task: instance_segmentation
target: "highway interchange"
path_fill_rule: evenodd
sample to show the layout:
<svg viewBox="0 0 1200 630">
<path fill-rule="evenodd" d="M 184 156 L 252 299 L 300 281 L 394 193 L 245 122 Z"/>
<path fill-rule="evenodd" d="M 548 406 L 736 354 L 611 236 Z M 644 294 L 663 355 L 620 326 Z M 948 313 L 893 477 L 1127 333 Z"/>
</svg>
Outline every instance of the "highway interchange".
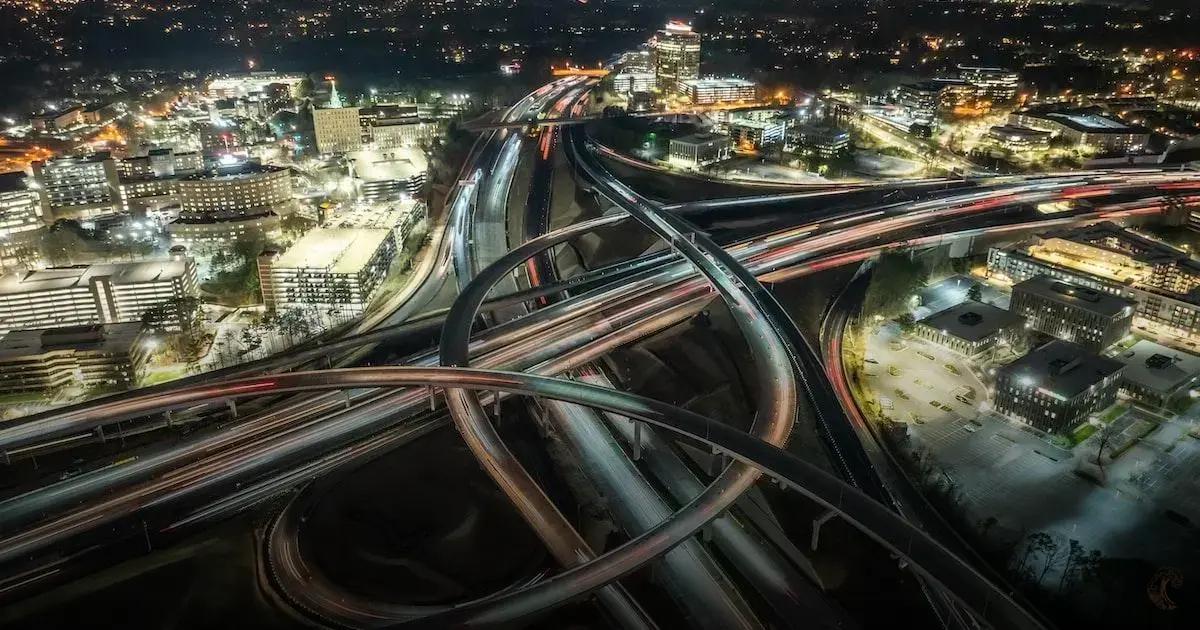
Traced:
<svg viewBox="0 0 1200 630">
<path fill-rule="evenodd" d="M 762 195 L 665 205 L 646 199 L 614 178 L 582 126 L 543 126 L 532 139 L 519 127 L 483 131 L 447 203 L 446 220 L 435 228 L 432 251 L 417 265 L 417 284 L 338 339 L 248 366 L 125 394 L 0 426 L 0 447 L 9 459 L 94 440 L 118 421 L 132 421 L 219 408 L 236 399 L 274 397 L 260 409 L 247 402 L 238 418 L 216 430 L 151 447 L 74 477 L 35 487 L 0 501 L 0 563 L 13 568 L 0 596 L 16 596 L 58 572 L 62 557 L 86 551 L 94 533 L 163 505 L 182 513 L 164 531 L 212 523 L 358 460 L 389 451 L 449 421 L 564 569 L 554 577 L 453 607 L 397 607 L 359 600 L 305 568 L 297 546 L 300 505 L 285 508 L 267 536 L 264 555 L 279 589 L 304 614 L 333 626 L 376 627 L 399 623 L 486 625 L 525 618 L 593 593 L 613 623 L 631 627 L 657 626 L 618 579 L 660 556 L 697 625 L 756 628 L 765 625 L 732 584 L 743 579 L 763 594 L 777 615 L 804 613 L 832 628 L 840 617 L 769 541 L 773 534 L 733 505 L 764 473 L 852 523 L 905 561 L 923 578 L 931 605 L 948 627 L 1041 627 L 1047 623 L 1019 601 L 958 542 L 905 479 L 851 401 L 840 368 L 839 332 L 854 301 L 840 298 L 829 311 L 821 339 L 807 340 L 765 286 L 868 261 L 883 251 L 1080 222 L 1150 216 L 1163 212 L 1165 194 L 1200 189 L 1198 173 L 1148 169 L 929 182 Z M 615 390 L 597 363 L 609 352 L 695 316 L 718 298 L 724 301 L 756 358 L 758 412 L 749 434 L 661 403 Z M 514 395 L 532 397 L 534 409 L 562 428 L 576 427 L 575 445 L 588 461 L 610 464 L 598 479 L 617 495 L 627 515 L 630 542 L 611 550 L 592 550 L 507 448 L 488 415 L 488 406 Z M 639 227 L 658 236 L 665 245 L 639 257 L 561 278 L 548 251 L 584 234 L 610 235 Z M 611 209 L 604 215 L 552 230 L 554 159 L 560 150 L 580 186 Z M 562 79 L 524 98 L 502 115 L 507 123 L 575 112 L 589 85 L 584 79 Z M 687 218 L 734 211 L 791 216 L 789 226 L 719 244 Z M 666 445 L 676 430 L 734 460 L 711 480 L 681 474 Z M 801 414 L 806 412 L 839 474 L 838 480 L 781 451 Z M 397 367 L 315 371 L 310 368 L 348 365 L 404 339 L 439 340 L 437 347 L 398 358 Z M 635 448 L 658 477 L 674 479 L 671 501 L 646 492 L 627 449 Z M 720 552 L 735 558 L 736 580 L 717 567 L 697 535 L 710 522 Z M 1063 199 L 1087 199 L 1090 205 L 1057 216 L 1028 212 L 1031 205 Z M 522 152 L 534 159 L 531 182 L 514 181 Z M 509 203 L 513 189 L 529 189 L 521 203 Z M 523 210 L 514 233 L 513 205 Z"/>
</svg>

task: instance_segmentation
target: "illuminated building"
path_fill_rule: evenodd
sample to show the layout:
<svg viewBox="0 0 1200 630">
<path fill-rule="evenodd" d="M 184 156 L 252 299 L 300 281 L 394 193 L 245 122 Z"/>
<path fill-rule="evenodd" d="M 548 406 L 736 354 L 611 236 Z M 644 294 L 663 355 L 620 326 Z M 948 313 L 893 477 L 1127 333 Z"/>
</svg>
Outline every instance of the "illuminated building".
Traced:
<svg viewBox="0 0 1200 630">
<path fill-rule="evenodd" d="M 341 306 L 360 312 L 365 308 L 380 285 L 396 253 L 396 242 L 392 229 L 318 228 L 308 232 L 283 254 L 270 250 L 260 255 L 258 269 L 264 303 L 269 311 L 316 305 L 327 306 Z"/>
<path fill-rule="evenodd" d="M 1165 406 L 1173 399 L 1179 397 L 1195 384 L 1200 373 L 1200 357 L 1171 348 L 1143 339 L 1112 357 L 1125 365 L 1119 385 L 1121 391 L 1136 400 L 1154 406 Z"/>
<path fill-rule="evenodd" d="M 834 127 L 815 125 L 799 125 L 789 131 L 790 142 L 797 147 L 811 152 L 820 158 L 829 159 L 844 155 L 851 150 L 851 138 L 849 132 Z"/>
<path fill-rule="evenodd" d="M 684 80 L 680 82 L 680 92 L 686 96 L 693 104 L 704 105 L 745 102 L 754 102 L 757 97 L 757 85 L 751 81 L 735 78 L 706 78 Z"/>
<path fill-rule="evenodd" d="M 30 117 L 30 125 L 34 130 L 48 132 L 62 131 L 85 123 L 84 118 L 85 107 L 81 106 L 74 106 L 63 110 L 37 113 Z"/>
<path fill-rule="evenodd" d="M 426 180 L 427 163 L 423 154 L 417 149 L 391 149 L 387 150 L 363 150 L 348 154 L 351 169 L 361 200 L 371 203 L 390 201 L 405 197 L 418 197 Z"/>
<path fill-rule="evenodd" d="M 109 263 L 50 268 L 0 275 L 0 334 L 19 329 L 51 328 L 102 323 L 141 321 L 145 312 L 152 308 L 172 304 L 176 300 L 197 294 L 196 265 L 190 257 L 174 256 L 169 259 L 121 263 Z"/>
<path fill-rule="evenodd" d="M 420 106 L 384 104 L 361 108 L 352 107 L 313 109 L 314 133 L 318 150 L 322 154 L 346 153 L 365 148 L 388 148 L 412 146 L 425 139 L 436 137 L 440 131 L 440 125 L 435 122 L 426 122 L 421 115 Z"/>
<path fill-rule="evenodd" d="M 0 338 L 0 394 L 46 391 L 64 387 L 109 387 L 124 389 L 135 386 L 150 354 L 150 345 L 143 333 L 143 325 L 139 322 L 96 324 L 48 329 L 12 330 Z"/>
<path fill-rule="evenodd" d="M 682 91 L 682 81 L 699 78 L 701 41 L 700 34 L 693 31 L 689 24 L 671 20 L 650 42 L 650 47 L 658 88 L 665 93 L 677 93 Z"/>
<path fill-rule="evenodd" d="M 242 97 L 268 91 L 268 86 L 275 84 L 283 84 L 294 94 L 295 90 L 305 79 L 305 74 L 278 73 L 266 71 L 245 74 L 224 76 L 211 80 L 207 86 L 208 95 L 213 98 L 231 98 Z"/>
<path fill-rule="evenodd" d="M 1056 137 L 1062 137 L 1075 146 L 1086 147 L 1103 154 L 1121 154 L 1141 150 L 1149 140 L 1149 132 L 1143 128 L 1131 126 L 1116 120 L 1083 110 L 1079 111 L 1066 110 L 1045 112 L 1021 111 L 1010 114 L 1009 124 L 1049 132 Z"/>
<path fill-rule="evenodd" d="M 738 119 L 728 123 L 728 133 L 734 143 L 734 148 L 750 148 L 757 150 L 765 146 L 784 142 L 787 126 L 786 121 L 781 120 L 767 121 L 761 121 L 749 119 Z"/>
<path fill-rule="evenodd" d="M 356 150 L 363 147 L 362 129 L 359 121 L 358 108 L 319 108 L 312 111 L 316 144 L 318 151 L 322 154 L 342 153 Z"/>
<path fill-rule="evenodd" d="M 960 78 L 976 87 L 976 94 L 996 102 L 1012 101 L 1016 96 L 1021 76 L 1016 72 L 1003 68 L 970 66 L 958 65 Z"/>
<path fill-rule="evenodd" d="M 32 173 L 42 197 L 45 214 L 55 219 L 66 218 L 78 219 L 111 213 L 115 210 L 118 199 L 119 182 L 116 163 L 108 152 L 102 152 L 83 157 L 65 157 L 44 161 L 36 161 L 31 164 Z"/>
<path fill-rule="evenodd" d="M 1018 360 L 999 368 L 992 402 L 994 410 L 1044 431 L 1062 433 L 1085 421 L 1088 415 L 1106 408 L 1114 403 L 1124 365 L 1118 361 L 1095 354 L 1080 345 L 1058 340 L 1054 340 L 1034 350 Z"/>
<path fill-rule="evenodd" d="M 232 241 L 255 232 L 262 233 L 277 228 L 280 217 L 291 213 L 295 207 L 292 197 L 292 175 L 288 169 L 248 162 L 226 167 L 220 167 L 181 178 L 178 183 L 181 207 L 179 218 L 169 224 L 167 228 L 173 241 L 191 243 Z"/>
<path fill-rule="evenodd" d="M 1134 301 L 1090 288 L 1069 283 L 1046 276 L 1035 276 L 1013 286 L 1010 307 L 1012 312 L 1025 318 L 1032 328 L 1096 351 L 1102 350 L 1122 339 L 1129 333 L 1136 306 Z"/>
<path fill-rule="evenodd" d="M 614 91 L 625 94 L 631 94 L 637 92 L 648 92 L 652 90 L 656 87 L 656 76 L 653 72 L 643 73 L 623 72 L 612 76 L 612 82 Z"/>
<path fill-rule="evenodd" d="M 990 127 L 986 137 L 996 145 L 1017 152 L 1049 149 L 1052 133 L 1024 127 L 1008 125 L 997 125 Z"/>
<path fill-rule="evenodd" d="M 148 151 L 146 155 L 132 157 L 121 160 L 118 164 L 118 173 L 121 179 L 138 179 L 163 178 L 196 172 L 203 168 L 203 158 L 198 152 L 184 152 L 176 153 L 172 148 L 155 148 Z"/>
<path fill-rule="evenodd" d="M 1004 309 L 972 300 L 968 300 L 933 314 L 917 322 L 913 332 L 916 336 L 969 358 L 977 358 L 991 350 L 1000 342 L 1010 343 L 1024 333 L 1024 319 Z"/>
<path fill-rule="evenodd" d="M 16 262 L 16 258 L 23 250 L 27 253 L 36 251 L 38 240 L 46 231 L 47 225 L 44 220 L 42 203 L 38 192 L 29 188 L 27 178 L 23 172 L 0 174 L 0 257 L 5 261 Z"/>
<path fill-rule="evenodd" d="M 724 135 L 707 133 L 702 133 L 671 139 L 669 143 L 669 149 L 668 162 L 673 166 L 691 169 L 696 169 L 703 166 L 728 159 L 731 155 L 733 143 L 730 137 Z"/>
</svg>

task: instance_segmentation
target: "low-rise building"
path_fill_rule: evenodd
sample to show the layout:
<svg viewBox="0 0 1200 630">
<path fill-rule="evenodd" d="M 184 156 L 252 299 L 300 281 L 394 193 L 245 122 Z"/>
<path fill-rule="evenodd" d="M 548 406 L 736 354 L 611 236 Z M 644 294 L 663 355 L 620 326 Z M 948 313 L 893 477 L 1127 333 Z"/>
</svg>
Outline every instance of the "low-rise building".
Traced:
<svg viewBox="0 0 1200 630">
<path fill-rule="evenodd" d="M 1101 223 L 1090 226 L 1046 232 L 1032 241 L 1006 247 L 994 247 L 989 250 L 987 267 L 990 275 L 1017 283 L 1041 275 L 1136 301 L 1135 324 L 1150 326 L 1166 334 L 1200 340 L 1200 265 L 1185 252 L 1110 223 Z"/>
<path fill-rule="evenodd" d="M 1046 276 L 1036 276 L 1013 286 L 1010 310 L 1026 319 L 1032 328 L 1065 340 L 1071 341 L 1093 351 L 1099 351 L 1117 342 L 1129 333 L 1136 306 L 1134 301 L 1083 286 L 1072 284 Z"/>
<path fill-rule="evenodd" d="M 833 126 L 811 125 L 797 125 L 789 132 L 790 143 L 800 150 L 808 152 L 822 159 L 831 159 L 847 154 L 851 149 L 851 136 L 848 132 Z"/>
<path fill-rule="evenodd" d="M 769 145 L 784 143 L 787 126 L 787 120 L 770 120 L 736 119 L 728 123 L 728 132 L 736 148 L 743 149 L 757 150 Z"/>
<path fill-rule="evenodd" d="M 1200 376 L 1200 357 L 1164 346 L 1148 340 L 1139 340 L 1135 345 L 1113 357 L 1125 365 L 1119 384 L 1121 391 L 1132 398 L 1153 406 L 1164 406 L 1176 397 L 1186 395 Z"/>
<path fill-rule="evenodd" d="M 146 311 L 196 294 L 197 288 L 195 261 L 185 256 L 175 256 L 169 259 L 123 263 L 109 263 L 48 268 L 0 275 L 0 335 L 16 329 L 33 329 L 104 323 L 141 321 Z"/>
<path fill-rule="evenodd" d="M 1033 129 L 1026 127 L 1007 125 L 998 125 L 990 127 L 986 138 L 996 145 L 1015 152 L 1022 152 L 1049 149 L 1052 136 L 1050 132 Z"/>
<path fill-rule="evenodd" d="M 366 307 L 385 276 L 396 253 L 396 240 L 391 229 L 337 228 L 318 228 L 308 232 L 285 252 L 268 251 L 259 256 L 259 276 L 264 302 L 269 311 L 316 305 L 343 307 L 360 312 Z"/>
<path fill-rule="evenodd" d="M 1012 113 L 1009 117 L 1009 124 L 1049 132 L 1054 136 L 1063 138 L 1073 145 L 1088 148 L 1102 154 L 1121 154 L 1143 150 L 1149 140 L 1149 131 L 1143 128 L 1132 126 L 1087 110 L 1041 111 L 1026 110 Z"/>
<path fill-rule="evenodd" d="M 700 133 L 672 139 L 669 143 L 668 162 L 674 166 L 691 169 L 697 169 L 707 165 L 728 159 L 732 152 L 733 143 L 730 137 L 725 135 L 708 133 Z"/>
<path fill-rule="evenodd" d="M 46 391 L 69 386 L 127 388 L 136 385 L 150 352 L 140 322 L 108 324 L 95 324 L 47 329 L 32 329 L 12 330 L 0 338 L 0 394 Z"/>
<path fill-rule="evenodd" d="M 51 133 L 61 131 L 84 124 L 84 106 L 78 105 L 61 110 L 41 112 L 33 114 L 30 118 L 30 124 L 32 129 Z"/>
<path fill-rule="evenodd" d="M 684 80 L 680 82 L 683 92 L 693 104 L 704 105 L 745 102 L 754 102 L 757 97 L 757 87 L 754 82 L 736 78 L 704 78 Z"/>
<path fill-rule="evenodd" d="M 992 405 L 996 411 L 1044 431 L 1060 433 L 1065 432 L 1086 420 L 1088 415 L 1108 407 L 1115 402 L 1120 378 L 1125 366 L 1119 361 L 1093 353 L 1079 345 L 1055 339 L 1017 360 L 998 369 Z"/>
<path fill-rule="evenodd" d="M 1011 343 L 1024 333 L 1024 319 L 1006 310 L 973 300 L 968 300 L 933 314 L 917 322 L 914 332 L 916 336 L 930 341 L 940 346 L 970 358 L 980 357 L 1002 343 Z"/>
</svg>

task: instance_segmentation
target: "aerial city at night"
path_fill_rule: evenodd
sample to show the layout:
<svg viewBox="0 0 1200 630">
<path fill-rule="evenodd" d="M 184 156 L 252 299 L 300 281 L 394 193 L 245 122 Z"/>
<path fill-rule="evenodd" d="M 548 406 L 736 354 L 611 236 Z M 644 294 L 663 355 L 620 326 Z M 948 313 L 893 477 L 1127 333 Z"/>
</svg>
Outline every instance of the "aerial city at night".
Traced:
<svg viewBox="0 0 1200 630">
<path fill-rule="evenodd" d="M 0 629 L 445 628 L 785 630 L 1178 629 L 1200 627 L 1200 4 L 1192 0 L 0 0 Z"/>
</svg>

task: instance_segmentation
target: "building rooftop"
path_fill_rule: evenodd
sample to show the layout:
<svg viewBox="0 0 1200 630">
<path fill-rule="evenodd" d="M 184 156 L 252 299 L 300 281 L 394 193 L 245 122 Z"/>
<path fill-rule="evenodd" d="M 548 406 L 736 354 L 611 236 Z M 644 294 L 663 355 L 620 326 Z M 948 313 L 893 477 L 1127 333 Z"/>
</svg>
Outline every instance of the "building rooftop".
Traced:
<svg viewBox="0 0 1200 630">
<path fill-rule="evenodd" d="M 997 125 L 991 127 L 989 132 L 995 136 L 1003 135 L 1014 139 L 1025 138 L 1042 138 L 1049 137 L 1052 133 L 1033 129 L 1027 127 L 1012 125 Z"/>
<path fill-rule="evenodd" d="M 353 228 L 320 228 L 309 231 L 273 263 L 274 268 L 291 268 L 319 269 L 329 273 L 353 274 L 358 272 L 365 266 L 391 232 L 387 229 Z"/>
<path fill-rule="evenodd" d="M 226 166 L 220 166 L 186 176 L 180 181 L 196 181 L 226 179 L 234 179 L 264 174 L 286 171 L 286 168 L 272 165 L 265 165 L 256 161 L 248 161 Z"/>
<path fill-rule="evenodd" d="M 1122 378 L 1152 391 L 1166 395 L 1172 393 L 1178 388 L 1188 382 L 1200 373 L 1200 357 L 1169 348 L 1148 340 L 1140 340 L 1132 347 L 1113 358 L 1125 365 Z"/>
<path fill-rule="evenodd" d="M 355 177 L 367 182 L 397 180 L 406 180 L 414 176 L 419 175 L 427 170 L 427 161 L 425 157 L 419 150 L 411 149 L 393 149 L 383 153 L 371 150 L 356 151 L 346 156 L 353 162 Z"/>
<path fill-rule="evenodd" d="M 715 133 L 695 133 L 676 138 L 671 139 L 671 142 L 677 142 L 687 144 L 693 144 L 697 145 L 730 140 L 729 136 Z"/>
<path fill-rule="evenodd" d="M 89 351 L 111 353 L 128 353 L 141 338 L 143 327 L 139 321 L 120 323 L 96 324 L 46 329 L 36 329 L 14 330 L 0 338 L 0 361 L 17 359 L 59 350 Z"/>
<path fill-rule="evenodd" d="M 1108 377 L 1121 371 L 1125 366 L 1119 361 L 1095 354 L 1076 344 L 1060 340 L 1054 340 L 1032 351 L 1016 361 L 1000 368 L 999 375 L 1021 386 L 1035 387 L 1044 393 L 1063 399 L 1072 399 Z"/>
<path fill-rule="evenodd" d="M 1063 282 L 1047 276 L 1039 275 L 1014 285 L 1013 293 L 1022 292 L 1039 296 L 1063 304 L 1109 317 L 1121 316 L 1125 311 L 1131 313 L 1135 303 L 1130 300 L 1084 287 Z"/>
<path fill-rule="evenodd" d="M 1044 239 L 1058 238 L 1127 255 L 1137 261 L 1152 264 L 1175 262 L 1186 263 L 1191 261 L 1190 255 L 1163 242 L 1147 237 L 1108 221 L 1079 227 L 1051 230 L 1040 235 Z"/>
<path fill-rule="evenodd" d="M 739 78 L 725 77 L 708 77 L 710 78 L 689 79 L 681 82 L 685 87 L 706 88 L 750 87 L 755 87 L 755 82 Z"/>
<path fill-rule="evenodd" d="M 0 174 L 0 194 L 29 191 L 26 173 L 19 171 Z"/>
<path fill-rule="evenodd" d="M 1015 112 L 1018 114 L 1051 120 L 1062 124 L 1079 132 L 1092 133 L 1146 133 L 1145 129 L 1129 125 L 1120 121 L 1100 115 L 1095 109 L 1077 109 L 1073 110 L 1043 111 L 1031 110 Z"/>
<path fill-rule="evenodd" d="M 933 314 L 919 321 L 918 323 L 969 342 L 975 342 L 985 339 L 1001 330 L 1022 324 L 1023 318 L 1006 310 L 987 304 L 971 300 L 968 300 Z"/>
<path fill-rule="evenodd" d="M 17 295 L 31 292 L 68 289 L 76 287 L 87 289 L 92 278 L 108 276 L 113 284 L 137 284 L 186 276 L 187 266 L 185 260 L 164 259 L 160 260 L 119 263 L 105 263 L 64 267 L 54 267 L 38 270 L 10 273 L 0 276 L 0 296 Z"/>
</svg>

